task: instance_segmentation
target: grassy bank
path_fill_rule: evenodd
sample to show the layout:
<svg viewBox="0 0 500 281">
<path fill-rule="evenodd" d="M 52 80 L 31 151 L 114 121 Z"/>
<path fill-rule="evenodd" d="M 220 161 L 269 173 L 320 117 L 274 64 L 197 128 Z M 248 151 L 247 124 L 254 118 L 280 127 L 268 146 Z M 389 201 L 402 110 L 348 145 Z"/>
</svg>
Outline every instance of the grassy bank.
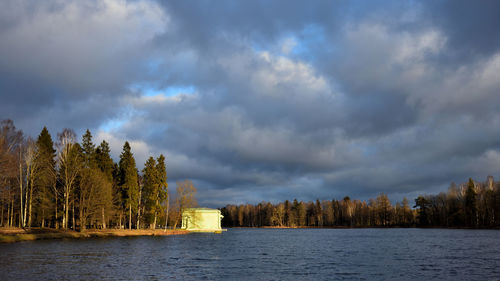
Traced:
<svg viewBox="0 0 500 281">
<path fill-rule="evenodd" d="M 89 238 L 112 237 L 146 236 L 156 236 L 177 235 L 190 233 L 188 231 L 182 230 L 163 230 L 159 229 L 153 230 L 134 230 L 116 229 L 98 230 L 92 229 L 80 232 L 69 230 L 60 230 L 44 228 L 45 229 L 35 228 L 28 229 L 14 228 L 0 228 L 0 243 L 5 243 L 25 241 L 30 241 L 48 239 L 82 239 Z"/>
</svg>

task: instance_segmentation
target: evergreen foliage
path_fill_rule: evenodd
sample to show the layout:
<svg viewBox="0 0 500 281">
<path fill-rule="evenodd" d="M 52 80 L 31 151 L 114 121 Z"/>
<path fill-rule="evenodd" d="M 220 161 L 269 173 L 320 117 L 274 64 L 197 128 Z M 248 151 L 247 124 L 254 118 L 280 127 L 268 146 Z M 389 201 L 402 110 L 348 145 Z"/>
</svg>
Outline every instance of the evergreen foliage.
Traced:
<svg viewBox="0 0 500 281">
<path fill-rule="evenodd" d="M 120 177 L 119 185 L 122 192 L 122 196 L 123 208 L 129 212 L 129 229 L 133 228 L 132 227 L 132 214 L 136 215 L 138 211 L 139 203 L 139 193 L 138 174 L 134 157 L 133 156 L 129 142 L 124 142 L 123 150 L 120 156 L 119 167 L 119 179 Z"/>
</svg>

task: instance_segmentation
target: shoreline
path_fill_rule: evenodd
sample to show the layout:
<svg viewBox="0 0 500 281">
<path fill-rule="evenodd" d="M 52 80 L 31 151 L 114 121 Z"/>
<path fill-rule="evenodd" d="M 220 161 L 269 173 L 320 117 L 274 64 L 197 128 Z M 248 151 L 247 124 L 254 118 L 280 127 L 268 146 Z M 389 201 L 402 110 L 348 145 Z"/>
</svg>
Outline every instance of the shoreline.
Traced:
<svg viewBox="0 0 500 281">
<path fill-rule="evenodd" d="M 237 227 L 227 227 L 225 228 L 244 229 L 411 229 L 409 228 L 418 229 L 451 229 L 474 230 L 500 230 L 500 227 L 494 226 L 496 227 L 454 227 L 432 226 L 388 226 L 329 226 L 325 227 L 305 226 L 296 227 L 298 226 L 265 226 L 257 227 L 239 226 Z"/>
<path fill-rule="evenodd" d="M 35 228 L 28 229 L 16 228 L 0 228 L 0 243 L 10 243 L 26 241 L 30 241 L 52 239 L 81 239 L 96 238 L 119 237 L 148 236 L 158 236 L 181 235 L 188 234 L 191 232 L 184 230 L 175 230 L 169 229 L 165 231 L 164 229 L 157 229 L 153 230 L 149 229 L 140 229 L 138 230 L 134 229 L 130 230 L 126 229 L 111 229 L 101 230 L 91 229 L 80 232 L 71 230 L 67 230 L 44 228 L 45 229 Z"/>
</svg>

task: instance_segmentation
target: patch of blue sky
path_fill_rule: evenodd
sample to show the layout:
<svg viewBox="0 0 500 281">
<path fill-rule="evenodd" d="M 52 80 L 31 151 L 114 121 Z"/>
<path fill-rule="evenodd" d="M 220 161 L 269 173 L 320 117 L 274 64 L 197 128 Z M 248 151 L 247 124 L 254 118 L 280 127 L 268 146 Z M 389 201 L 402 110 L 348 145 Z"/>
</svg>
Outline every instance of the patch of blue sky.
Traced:
<svg viewBox="0 0 500 281">
<path fill-rule="evenodd" d="M 291 55 L 299 57 L 307 60 L 314 59 L 314 55 L 316 50 L 320 49 L 325 50 L 325 48 L 333 48 L 327 42 L 324 29 L 322 26 L 315 24 L 308 24 L 302 31 L 295 35 L 295 39 L 297 43 L 295 47 L 291 50 Z"/>
<path fill-rule="evenodd" d="M 287 32 L 281 35 L 279 39 L 269 45 L 265 45 L 253 42 L 251 46 L 254 51 L 259 53 L 262 52 L 268 52 L 274 55 L 293 57 L 302 60 L 308 61 L 316 59 L 314 53 L 318 50 L 327 51 L 332 51 L 332 46 L 327 43 L 324 27 L 316 24 L 309 24 L 300 31 L 298 32 Z"/>
<path fill-rule="evenodd" d="M 126 119 L 125 118 L 121 119 L 115 118 L 117 119 L 111 119 L 107 120 L 103 123 L 100 125 L 99 129 L 108 132 L 110 132 L 114 130 L 118 129 L 126 123 Z"/>
<path fill-rule="evenodd" d="M 171 86 L 163 88 L 152 85 L 148 83 L 136 83 L 132 85 L 131 84 L 130 89 L 139 93 L 143 96 L 149 97 L 156 96 L 175 96 L 181 94 L 192 94 L 196 93 L 196 87 L 192 85 L 181 85 Z"/>
<path fill-rule="evenodd" d="M 149 72 L 151 73 L 155 73 L 159 71 L 161 64 L 162 66 L 163 61 L 162 59 L 152 58 L 153 59 L 149 59 L 146 63 L 146 66 Z"/>
<path fill-rule="evenodd" d="M 356 145 L 357 146 L 352 148 L 354 149 L 358 149 L 362 152 L 364 157 L 372 157 L 376 155 L 377 151 L 377 150 L 376 146 L 372 145 L 364 145 L 360 146 Z"/>
</svg>

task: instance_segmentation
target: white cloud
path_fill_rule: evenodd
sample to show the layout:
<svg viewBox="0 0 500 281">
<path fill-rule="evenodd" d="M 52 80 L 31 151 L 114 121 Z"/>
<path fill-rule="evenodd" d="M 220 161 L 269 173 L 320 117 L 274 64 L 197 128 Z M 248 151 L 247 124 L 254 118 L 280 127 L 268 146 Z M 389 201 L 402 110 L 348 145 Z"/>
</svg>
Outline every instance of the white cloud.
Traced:
<svg viewBox="0 0 500 281">
<path fill-rule="evenodd" d="M 109 143 L 111 151 L 111 155 L 114 161 L 118 162 L 121 153 L 124 145 L 125 141 L 128 141 L 135 159 L 137 168 L 140 170 L 142 169 L 147 159 L 151 156 L 156 157 L 160 155 L 153 154 L 148 144 L 143 140 L 132 140 L 128 139 L 124 136 L 116 133 L 116 132 L 112 134 L 108 132 L 102 130 L 98 130 L 95 134 L 94 139 L 94 144 L 98 145 L 104 140 Z"/>
</svg>

